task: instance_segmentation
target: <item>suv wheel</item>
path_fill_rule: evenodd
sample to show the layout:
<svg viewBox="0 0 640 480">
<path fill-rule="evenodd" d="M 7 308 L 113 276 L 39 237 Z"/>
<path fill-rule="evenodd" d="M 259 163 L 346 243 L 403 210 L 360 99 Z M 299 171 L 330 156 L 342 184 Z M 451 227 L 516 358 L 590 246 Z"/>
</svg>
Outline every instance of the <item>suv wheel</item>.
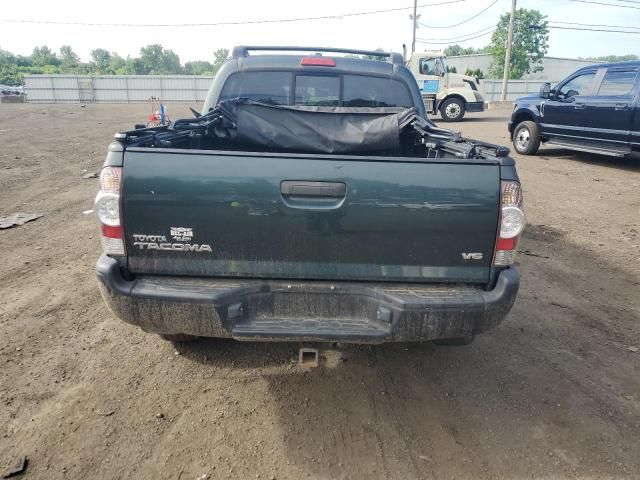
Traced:
<svg viewBox="0 0 640 480">
<path fill-rule="evenodd" d="M 535 122 L 526 120 L 517 125 L 513 132 L 513 139 L 512 137 L 513 144 L 517 152 L 524 155 L 534 155 L 538 150 L 541 142 L 540 131 L 538 126 Z"/>
<path fill-rule="evenodd" d="M 464 117 L 466 110 L 465 106 L 463 101 L 457 98 L 451 98 L 444 101 L 440 107 L 440 111 L 441 115 L 443 121 L 460 121 Z"/>
</svg>

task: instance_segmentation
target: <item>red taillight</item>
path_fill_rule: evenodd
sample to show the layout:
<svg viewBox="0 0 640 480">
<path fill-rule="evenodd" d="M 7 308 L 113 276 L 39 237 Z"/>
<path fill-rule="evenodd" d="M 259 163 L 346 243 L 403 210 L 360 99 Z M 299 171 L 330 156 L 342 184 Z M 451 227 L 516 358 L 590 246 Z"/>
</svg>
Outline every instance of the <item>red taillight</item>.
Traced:
<svg viewBox="0 0 640 480">
<path fill-rule="evenodd" d="M 495 248 L 493 265 L 498 266 L 508 266 L 514 263 L 515 257 L 515 251 L 519 237 L 524 229 L 525 221 L 523 209 L 523 199 L 521 186 L 518 182 L 512 181 L 501 181 L 501 197 L 500 224 Z"/>
<path fill-rule="evenodd" d="M 101 240 L 104 253 L 108 255 L 125 255 L 123 239 L 123 232 L 121 224 L 120 203 L 120 195 L 122 175 L 122 167 L 104 167 L 100 175 L 100 189 L 96 197 L 94 208 L 101 226 Z"/>
<path fill-rule="evenodd" d="M 314 57 L 304 57 L 301 61 L 301 66 L 316 66 L 335 67 L 335 60 L 332 58 L 316 56 Z"/>
<path fill-rule="evenodd" d="M 516 248 L 517 244 L 517 238 L 498 238 L 498 240 L 496 244 L 496 250 L 512 250 Z"/>
<path fill-rule="evenodd" d="M 114 239 L 123 239 L 122 228 L 121 226 L 110 226 L 102 224 L 101 227 L 102 236 L 107 237 Z"/>
</svg>

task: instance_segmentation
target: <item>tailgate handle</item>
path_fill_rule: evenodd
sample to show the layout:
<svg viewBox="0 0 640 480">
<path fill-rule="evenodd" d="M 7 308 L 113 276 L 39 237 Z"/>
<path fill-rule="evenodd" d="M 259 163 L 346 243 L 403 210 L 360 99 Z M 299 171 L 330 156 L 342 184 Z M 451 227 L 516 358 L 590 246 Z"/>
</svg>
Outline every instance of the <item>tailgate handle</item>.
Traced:
<svg viewBox="0 0 640 480">
<path fill-rule="evenodd" d="M 287 180 L 281 182 L 281 193 L 283 196 L 300 197 L 314 197 L 337 198 L 344 198 L 346 195 L 346 184 L 341 182 L 304 181 L 293 181 Z"/>
</svg>

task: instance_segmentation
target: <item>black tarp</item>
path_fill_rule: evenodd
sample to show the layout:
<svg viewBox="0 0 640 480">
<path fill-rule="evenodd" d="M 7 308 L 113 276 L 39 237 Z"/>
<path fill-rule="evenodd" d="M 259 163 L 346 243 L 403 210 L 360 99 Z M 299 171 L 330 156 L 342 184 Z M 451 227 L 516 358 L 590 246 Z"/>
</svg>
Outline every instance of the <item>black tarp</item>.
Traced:
<svg viewBox="0 0 640 480">
<path fill-rule="evenodd" d="M 216 108 L 223 116 L 231 137 L 234 141 L 267 149 L 301 152 L 338 154 L 356 152 L 394 152 L 400 149 L 400 131 L 417 117 L 417 109 L 390 108 L 326 107 L 288 106 L 271 105 L 239 98 L 221 102 Z"/>
</svg>

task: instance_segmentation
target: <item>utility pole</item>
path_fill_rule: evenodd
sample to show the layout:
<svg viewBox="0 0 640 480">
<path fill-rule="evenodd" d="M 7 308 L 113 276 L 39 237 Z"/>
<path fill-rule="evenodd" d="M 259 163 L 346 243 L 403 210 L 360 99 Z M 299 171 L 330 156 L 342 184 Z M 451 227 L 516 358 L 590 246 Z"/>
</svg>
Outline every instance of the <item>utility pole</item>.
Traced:
<svg viewBox="0 0 640 480">
<path fill-rule="evenodd" d="M 417 18 L 417 0 L 414 0 L 413 13 L 413 30 L 412 49 L 412 53 L 415 53 L 416 41 Z"/>
<path fill-rule="evenodd" d="M 513 35 L 514 21 L 516 6 L 516 0 L 512 0 L 507 42 L 504 66 L 503 81 L 502 85 L 501 100 L 504 101 L 506 100 L 508 80 L 510 68 L 511 52 Z"/>
</svg>

